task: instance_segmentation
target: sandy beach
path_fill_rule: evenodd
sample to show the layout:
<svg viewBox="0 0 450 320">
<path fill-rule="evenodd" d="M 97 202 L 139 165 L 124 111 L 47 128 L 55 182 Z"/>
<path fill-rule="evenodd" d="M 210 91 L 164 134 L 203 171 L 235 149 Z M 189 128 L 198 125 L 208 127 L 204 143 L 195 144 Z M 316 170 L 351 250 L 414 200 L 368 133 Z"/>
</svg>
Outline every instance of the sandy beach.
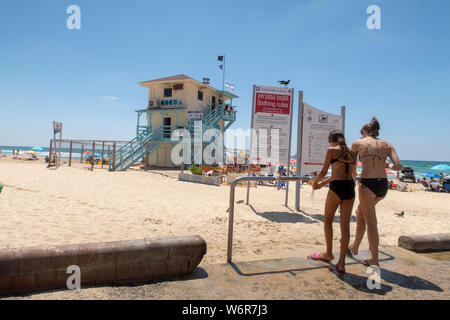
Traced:
<svg viewBox="0 0 450 320">
<path fill-rule="evenodd" d="M 98 168 L 92 172 L 79 163 L 73 167 L 47 168 L 42 161 L 13 160 L 9 157 L 0 157 L 0 182 L 5 186 L 0 198 L 0 217 L 1 221 L 0 248 L 15 248 L 28 246 L 70 244 L 172 236 L 199 235 L 207 241 L 208 251 L 202 263 L 224 263 L 226 259 L 229 187 L 225 185 L 218 187 L 177 181 L 178 171 L 143 171 L 137 168 L 122 172 L 109 172 Z M 323 206 L 328 188 L 316 191 L 312 200 L 310 185 L 302 187 L 301 200 L 302 213 L 297 213 L 283 205 L 285 192 L 269 186 L 260 186 L 251 189 L 250 207 L 243 203 L 235 205 L 234 260 L 241 261 L 289 257 L 299 250 L 317 249 L 324 245 L 323 226 Z M 396 246 L 399 235 L 444 233 L 450 231 L 450 194 L 427 192 L 419 184 L 407 184 L 414 192 L 389 191 L 387 198 L 377 206 L 381 246 Z M 340 235 L 338 219 L 335 219 L 335 250 L 338 249 Z M 245 200 L 246 188 L 237 187 L 236 201 Z M 289 197 L 289 207 L 294 209 L 294 194 L 292 186 Z M 354 236 L 356 224 L 353 216 L 350 230 Z M 404 218 L 398 217 L 393 213 L 405 211 Z M 368 244 L 365 238 L 361 249 L 367 249 Z"/>
</svg>

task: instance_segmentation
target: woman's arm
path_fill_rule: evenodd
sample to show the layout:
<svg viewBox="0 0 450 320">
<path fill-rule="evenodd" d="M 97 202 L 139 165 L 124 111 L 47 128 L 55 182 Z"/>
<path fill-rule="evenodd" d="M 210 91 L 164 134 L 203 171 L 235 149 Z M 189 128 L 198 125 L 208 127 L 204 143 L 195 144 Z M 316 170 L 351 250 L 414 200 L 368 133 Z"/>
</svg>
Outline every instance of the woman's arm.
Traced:
<svg viewBox="0 0 450 320">
<path fill-rule="evenodd" d="M 352 177 L 355 181 L 356 183 L 357 171 L 357 166 L 359 151 L 359 146 L 357 141 L 353 143 L 351 148 L 355 153 L 355 164 L 352 173 Z"/>
<path fill-rule="evenodd" d="M 388 156 L 392 162 L 393 163 L 389 164 L 389 168 L 396 171 L 400 171 L 403 167 L 402 168 L 402 164 L 396 152 L 395 148 L 391 145 L 390 146 L 390 151 Z"/>
<path fill-rule="evenodd" d="M 332 154 L 331 148 L 329 148 L 326 154 L 325 159 L 323 166 L 321 170 L 317 176 L 314 180 L 312 186 L 314 190 L 318 189 L 318 185 L 321 180 L 325 177 L 328 172 L 329 167 L 331 163 L 331 152 Z"/>
<path fill-rule="evenodd" d="M 331 177 L 329 177 L 323 180 L 318 183 L 318 189 L 323 188 L 321 187 L 325 186 L 331 182 L 333 178 Z"/>
</svg>

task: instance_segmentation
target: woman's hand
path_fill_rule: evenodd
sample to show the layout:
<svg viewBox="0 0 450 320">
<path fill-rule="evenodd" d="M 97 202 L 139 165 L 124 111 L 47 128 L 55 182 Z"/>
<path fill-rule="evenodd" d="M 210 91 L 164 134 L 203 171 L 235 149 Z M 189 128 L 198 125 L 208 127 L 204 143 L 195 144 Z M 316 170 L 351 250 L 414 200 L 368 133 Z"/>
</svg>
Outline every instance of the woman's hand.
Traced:
<svg viewBox="0 0 450 320">
<path fill-rule="evenodd" d="M 320 189 L 319 184 L 317 179 L 315 179 L 312 184 L 313 191 L 314 190 Z"/>
<path fill-rule="evenodd" d="M 322 188 L 323 186 L 324 185 L 320 183 L 316 183 L 318 184 L 313 185 L 313 190 L 318 190 Z"/>
</svg>

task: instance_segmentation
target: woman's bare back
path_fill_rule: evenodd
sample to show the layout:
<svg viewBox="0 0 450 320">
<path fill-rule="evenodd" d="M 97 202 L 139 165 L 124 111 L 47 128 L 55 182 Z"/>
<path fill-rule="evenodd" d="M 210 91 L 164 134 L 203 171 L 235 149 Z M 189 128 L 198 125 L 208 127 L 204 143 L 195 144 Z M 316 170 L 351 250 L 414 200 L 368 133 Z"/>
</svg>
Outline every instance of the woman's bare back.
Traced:
<svg viewBox="0 0 450 320">
<path fill-rule="evenodd" d="M 349 180 L 353 178 L 352 175 L 356 167 L 356 159 L 357 155 L 356 152 L 349 148 L 347 148 L 345 154 L 339 146 L 336 147 L 330 147 L 330 151 L 332 152 L 332 180 Z"/>
<path fill-rule="evenodd" d="M 376 138 L 371 137 L 367 137 L 362 139 L 355 142 L 352 147 L 359 155 L 359 157 L 362 163 L 362 171 L 361 178 L 387 178 L 386 171 L 387 163 L 386 161 L 388 157 L 393 161 L 395 151 L 391 144 L 383 140 Z"/>
</svg>

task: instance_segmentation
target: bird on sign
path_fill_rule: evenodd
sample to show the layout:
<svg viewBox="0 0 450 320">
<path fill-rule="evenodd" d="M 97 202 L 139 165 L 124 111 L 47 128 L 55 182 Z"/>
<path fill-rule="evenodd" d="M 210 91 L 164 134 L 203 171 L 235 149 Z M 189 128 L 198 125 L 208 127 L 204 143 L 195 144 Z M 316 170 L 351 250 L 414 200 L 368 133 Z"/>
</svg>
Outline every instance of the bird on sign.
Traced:
<svg viewBox="0 0 450 320">
<path fill-rule="evenodd" d="M 278 81 L 281 85 L 288 86 L 290 82 L 290 80 L 286 80 L 288 81 Z"/>
</svg>

